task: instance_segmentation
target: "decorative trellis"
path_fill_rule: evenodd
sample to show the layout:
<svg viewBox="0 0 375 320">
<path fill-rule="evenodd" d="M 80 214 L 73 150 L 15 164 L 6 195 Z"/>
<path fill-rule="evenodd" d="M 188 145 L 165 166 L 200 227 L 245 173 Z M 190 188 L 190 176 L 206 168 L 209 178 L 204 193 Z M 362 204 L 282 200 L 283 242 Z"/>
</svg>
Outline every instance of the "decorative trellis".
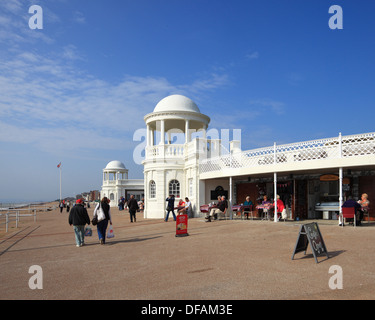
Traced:
<svg viewBox="0 0 375 320">
<path fill-rule="evenodd" d="M 299 163 L 309 161 L 321 161 L 349 157 L 358 157 L 362 156 L 375 155 L 375 133 L 367 133 L 358 135 L 344 136 L 339 135 L 339 137 L 315 140 L 283 145 L 269 147 L 245 151 L 237 153 L 232 153 L 212 158 L 202 159 L 200 162 L 200 173 L 204 173 L 218 171 L 225 169 L 252 168 L 259 166 L 276 165 L 291 163 Z"/>
</svg>

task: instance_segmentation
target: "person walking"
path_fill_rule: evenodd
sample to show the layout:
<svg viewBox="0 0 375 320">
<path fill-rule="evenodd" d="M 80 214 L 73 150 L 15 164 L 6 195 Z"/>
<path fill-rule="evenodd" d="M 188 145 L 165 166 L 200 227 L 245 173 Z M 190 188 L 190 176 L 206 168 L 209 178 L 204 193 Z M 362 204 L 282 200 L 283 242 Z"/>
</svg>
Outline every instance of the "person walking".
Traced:
<svg viewBox="0 0 375 320">
<path fill-rule="evenodd" d="M 105 245 L 107 226 L 108 228 L 108 221 L 112 226 L 112 223 L 110 209 L 109 203 L 110 201 L 107 197 L 103 197 L 100 203 L 98 204 L 94 210 L 93 218 L 97 217 L 98 221 L 97 226 L 98 237 L 100 242 L 100 244 Z"/>
<path fill-rule="evenodd" d="M 134 218 L 134 222 L 136 222 L 136 213 L 138 209 L 139 209 L 137 200 L 134 197 L 134 195 L 131 195 L 129 200 L 128 202 L 128 206 L 130 217 L 131 222 L 133 222 L 133 218 Z"/>
<path fill-rule="evenodd" d="M 170 195 L 166 200 L 168 203 L 166 210 L 167 210 L 167 214 L 165 220 L 165 222 L 167 222 L 169 217 L 170 212 L 172 212 L 174 220 L 175 222 L 176 220 L 176 216 L 174 212 L 174 203 L 175 199 L 174 195 Z"/>
<path fill-rule="evenodd" d="M 59 204 L 60 212 L 61 214 L 63 211 L 64 205 L 62 201 L 61 200 Z"/>
<path fill-rule="evenodd" d="M 69 218 L 68 221 L 70 226 L 74 225 L 73 226 L 74 231 L 75 235 L 76 245 L 77 247 L 81 247 L 84 243 L 85 227 L 86 224 L 90 225 L 90 219 L 88 214 L 86 208 L 84 208 L 83 203 L 81 199 L 76 200 L 76 204 L 72 209 L 69 214 Z"/>
</svg>

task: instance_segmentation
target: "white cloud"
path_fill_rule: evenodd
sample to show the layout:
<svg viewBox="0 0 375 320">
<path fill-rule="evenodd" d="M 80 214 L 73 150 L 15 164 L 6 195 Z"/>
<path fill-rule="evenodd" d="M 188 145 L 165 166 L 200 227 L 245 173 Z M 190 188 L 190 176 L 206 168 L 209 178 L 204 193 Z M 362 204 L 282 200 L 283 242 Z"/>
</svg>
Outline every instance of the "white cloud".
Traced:
<svg viewBox="0 0 375 320">
<path fill-rule="evenodd" d="M 257 51 L 253 52 L 249 54 L 246 55 L 246 58 L 250 60 L 257 59 L 259 58 L 259 53 L 260 52 Z"/>
<path fill-rule="evenodd" d="M 204 79 L 197 79 L 190 84 L 174 85 L 164 78 L 158 77 L 145 77 L 125 76 L 123 80 L 117 83 L 112 83 L 94 77 L 65 62 L 80 59 L 75 46 L 67 45 L 59 56 L 53 57 L 46 57 L 35 52 L 22 52 L 7 60 L 0 61 L 0 118 L 8 121 L 1 121 L 0 141 L 34 144 L 37 149 L 54 153 L 57 146 L 68 145 L 75 149 L 77 139 L 81 141 L 88 141 L 85 146 L 93 149 L 97 148 L 97 144 L 105 145 L 109 149 L 115 149 L 122 140 L 131 140 L 134 131 L 145 126 L 143 119 L 144 115 L 153 111 L 154 105 L 167 95 L 178 93 L 198 96 L 203 93 L 225 85 L 226 81 L 226 75 L 213 74 Z"/>
<path fill-rule="evenodd" d="M 74 21 L 80 24 L 84 24 L 86 23 L 86 19 L 83 13 L 79 11 L 75 11 L 73 14 L 73 17 Z"/>
<path fill-rule="evenodd" d="M 71 45 L 68 45 L 63 48 L 62 57 L 68 60 L 84 60 L 84 59 L 78 52 L 78 50 L 76 46 L 69 44 Z"/>
<path fill-rule="evenodd" d="M 249 105 L 250 104 L 255 112 L 259 113 L 270 112 L 274 113 L 278 115 L 284 114 L 285 110 L 285 104 L 282 102 L 269 99 L 265 98 L 267 99 L 261 99 L 250 101 Z"/>
</svg>

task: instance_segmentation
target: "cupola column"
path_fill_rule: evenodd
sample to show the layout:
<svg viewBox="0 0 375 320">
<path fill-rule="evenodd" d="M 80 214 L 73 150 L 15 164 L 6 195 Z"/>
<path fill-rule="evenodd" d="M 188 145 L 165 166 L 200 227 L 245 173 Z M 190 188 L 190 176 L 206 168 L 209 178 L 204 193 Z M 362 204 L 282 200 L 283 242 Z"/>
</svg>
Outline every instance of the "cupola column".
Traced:
<svg viewBox="0 0 375 320">
<path fill-rule="evenodd" d="M 185 143 L 189 143 L 190 142 L 189 127 L 189 120 L 185 120 Z"/>
<path fill-rule="evenodd" d="M 151 125 L 147 124 L 146 140 L 146 146 L 149 147 L 150 145 L 150 139 L 151 141 L 150 136 L 150 126 Z"/>
<path fill-rule="evenodd" d="M 165 122 L 163 118 L 160 122 L 161 131 L 160 144 L 161 145 L 165 145 Z"/>
</svg>

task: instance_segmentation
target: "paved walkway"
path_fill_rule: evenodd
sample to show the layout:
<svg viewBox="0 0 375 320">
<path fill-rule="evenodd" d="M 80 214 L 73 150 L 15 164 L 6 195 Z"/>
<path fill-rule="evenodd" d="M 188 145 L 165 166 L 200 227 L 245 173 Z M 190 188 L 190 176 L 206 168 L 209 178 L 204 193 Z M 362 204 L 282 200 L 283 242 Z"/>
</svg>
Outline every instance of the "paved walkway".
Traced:
<svg viewBox="0 0 375 320">
<path fill-rule="evenodd" d="M 208 223 L 199 218 L 189 220 L 189 237 L 175 238 L 175 224 L 172 219 L 167 223 L 161 220 L 145 220 L 137 213 L 137 223 L 131 223 L 127 211 L 112 209 L 115 238 L 110 240 L 103 246 L 98 243 L 95 226 L 92 237 L 86 237 L 86 245 L 78 249 L 75 245 L 73 229 L 67 223 L 68 217 L 66 212 L 61 214 L 56 210 L 39 214 L 35 224 L 31 218 L 21 221 L 20 228 L 0 237 L 0 299 L 108 299 L 173 300 L 306 299 L 374 299 L 375 295 L 375 223 L 355 228 L 348 226 L 341 228 L 331 221 L 318 221 L 330 258 L 321 257 L 317 265 L 309 247 L 306 256 L 302 253 L 296 254 L 295 261 L 291 259 L 301 223 L 283 222 L 225 220 Z M 332 265 L 340 265 L 343 271 L 343 290 L 333 290 L 329 289 L 329 270 Z M 43 290 L 31 290 L 28 285 L 30 277 L 29 268 L 34 265 L 41 266 L 43 273 Z M 93 207 L 88 211 L 92 218 Z"/>
</svg>

